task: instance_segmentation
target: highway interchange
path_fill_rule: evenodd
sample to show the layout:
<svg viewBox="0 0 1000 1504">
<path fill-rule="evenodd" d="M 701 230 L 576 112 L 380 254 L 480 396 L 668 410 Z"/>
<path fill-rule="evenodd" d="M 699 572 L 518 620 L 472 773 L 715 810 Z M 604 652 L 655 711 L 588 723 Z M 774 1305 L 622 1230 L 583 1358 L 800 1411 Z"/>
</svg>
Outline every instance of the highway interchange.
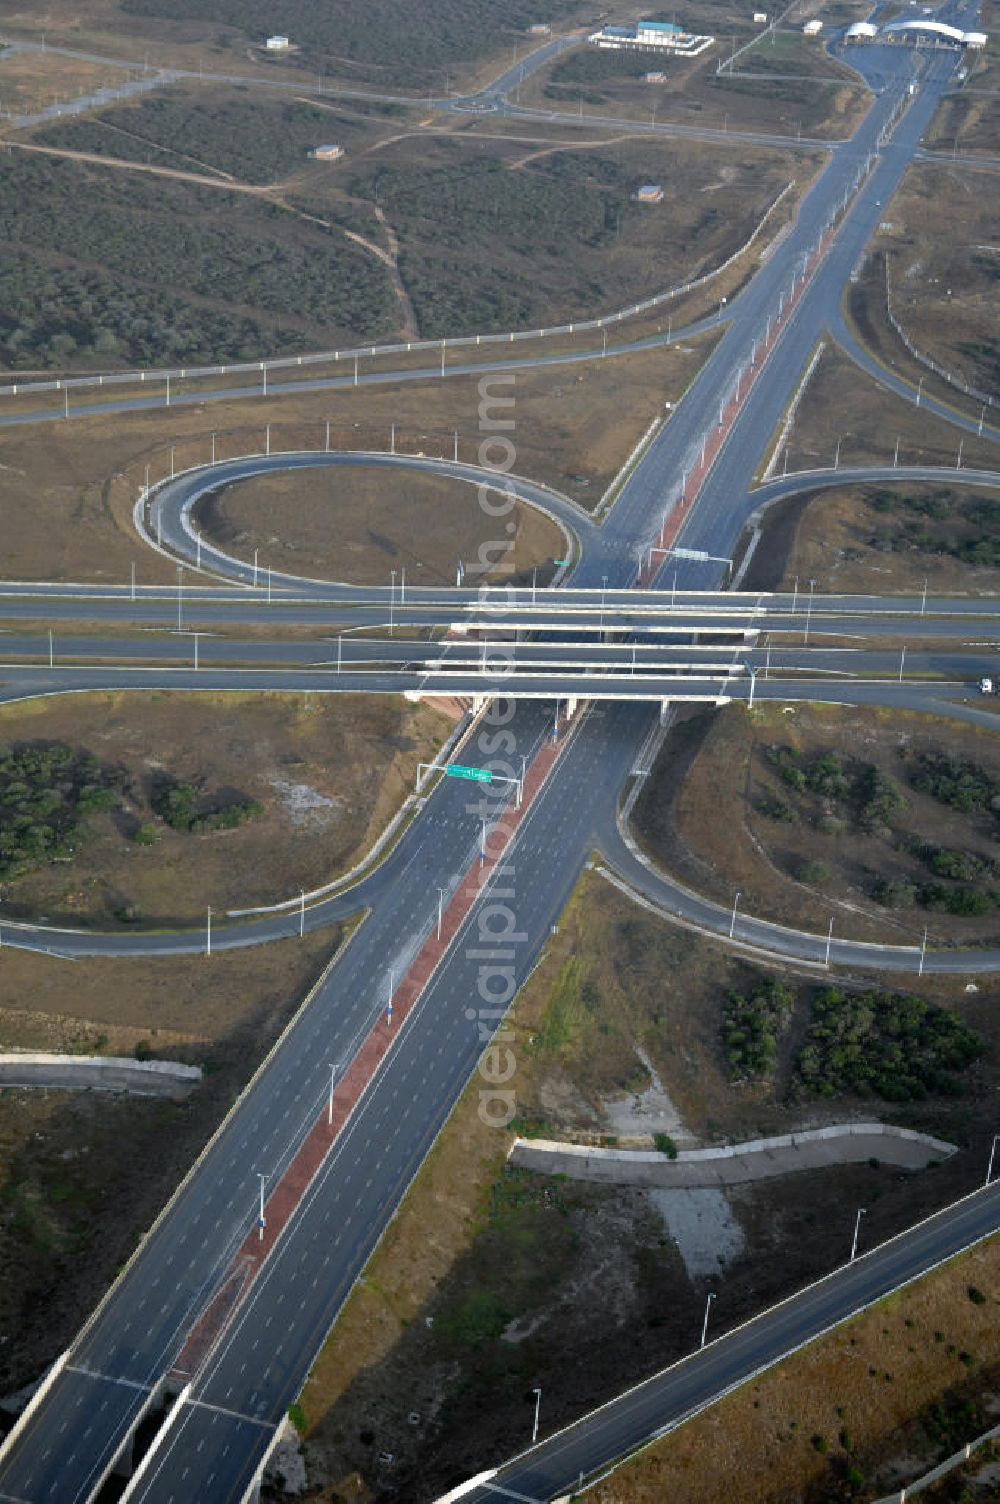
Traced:
<svg viewBox="0 0 1000 1504">
<path fill-rule="evenodd" d="M 618 797 L 655 731 L 661 703 L 692 693 L 706 698 L 805 697 L 920 708 L 989 721 L 990 710 L 970 701 L 970 682 L 993 652 L 988 645 L 953 683 L 949 633 L 991 643 L 997 617 L 970 602 L 897 602 L 891 634 L 875 623 L 874 602 L 741 597 L 724 608 L 706 565 L 681 560 L 677 587 L 661 575 L 660 603 L 628 587 L 741 369 L 750 369 L 751 350 L 914 78 L 916 89 L 741 404 L 681 533 L 686 549 L 729 558 L 762 493 L 749 493 L 754 470 L 816 340 L 835 316 L 840 293 L 914 152 L 954 68 L 954 55 L 871 48 L 885 86 L 851 143 L 837 151 L 805 200 L 791 233 L 727 310 L 723 336 L 674 414 L 636 466 L 602 528 L 541 487 L 529 496 L 570 532 L 576 553 L 572 591 L 485 608 L 474 592 L 409 593 L 408 600 L 276 576 L 254 590 L 247 562 L 226 560 L 202 540 L 202 564 L 229 581 L 200 590 L 2 587 L 0 617 L 34 623 L 34 636 L 0 635 L 0 697 L 111 687 L 377 689 L 504 695 L 504 756 L 515 769 L 551 744 L 554 694 L 587 702 L 559 731 L 561 754 L 504 852 L 503 897 L 517 915 L 516 980 L 526 977 L 595 844 L 634 887 L 664 906 L 702 904 L 692 921 L 719 932 L 718 912 L 651 871 L 631 852 L 617 824 Z M 438 886 L 453 894 L 478 857 L 481 821 L 502 821 L 510 804 L 442 779 L 391 854 L 355 887 L 307 909 L 308 929 L 365 908 L 369 913 L 81 1333 L 54 1382 L 0 1454 L 0 1500 L 37 1504 L 78 1504 L 92 1496 L 182 1349 L 185 1337 L 254 1225 L 259 1172 L 276 1184 L 325 1104 L 331 1059 L 345 1064 L 385 1011 L 387 974 L 404 975 L 435 922 Z M 474 1068 L 484 1045 L 479 1021 L 467 1008 L 477 991 L 480 914 L 500 897 L 496 876 L 460 926 L 362 1098 L 205 1365 L 193 1378 L 125 1497 L 155 1503 L 243 1500 L 339 1308 Z M 466 1496 L 548 1500 L 829 1324 L 997 1227 L 997 1190 L 973 1197 L 598 1413 L 514 1463 Z M 430 667 L 442 644 L 407 638 L 403 659 L 396 639 L 368 639 L 334 664 L 338 626 L 384 627 L 390 605 L 404 630 L 487 619 L 495 633 L 516 624 L 536 634 L 491 674 L 466 661 L 479 646 L 447 644 L 455 675 Z M 302 644 L 200 637 L 200 667 L 163 664 L 183 639 L 102 637 L 98 626 L 171 625 L 183 628 L 304 621 L 331 625 L 329 667 L 301 662 Z M 167 954 L 202 948 L 198 934 L 78 933 L 2 923 L 2 940 L 70 954 Z M 193 490 L 232 475 L 218 467 L 158 489 L 137 520 L 174 557 L 196 563 L 199 544 L 189 525 Z M 804 642 L 804 609 L 816 637 L 926 636 L 901 682 L 890 650 L 832 647 L 822 678 Z M 219 948 L 297 934 L 301 916 L 285 912 L 219 927 Z M 815 958 L 816 937 L 780 934 L 746 916 L 736 937 L 747 945 Z M 87 624 L 91 635 L 64 635 L 51 668 L 39 622 Z M 712 674 L 694 673 L 691 630 L 711 631 Z M 994 967 L 995 956 L 927 955 L 926 967 Z M 525 675 L 545 655 L 535 700 Z M 496 103 L 516 81 L 513 73 L 493 88 Z M 647 662 L 631 667 L 632 636 Z M 804 484 L 788 476 L 774 497 Z M 948 8 L 972 24 L 969 5 Z M 655 707 L 634 698 L 639 681 Z M 851 958 L 839 941 L 831 960 Z M 336 463 L 324 455 L 294 463 Z"/>
</svg>

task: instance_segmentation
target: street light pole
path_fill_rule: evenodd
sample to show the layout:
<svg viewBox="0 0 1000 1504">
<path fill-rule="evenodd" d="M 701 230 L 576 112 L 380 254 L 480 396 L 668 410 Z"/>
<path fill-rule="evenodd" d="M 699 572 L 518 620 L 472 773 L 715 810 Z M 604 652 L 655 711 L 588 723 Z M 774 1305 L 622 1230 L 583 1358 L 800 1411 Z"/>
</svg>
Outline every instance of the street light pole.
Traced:
<svg viewBox="0 0 1000 1504">
<path fill-rule="evenodd" d="M 304 936 L 305 918 L 305 893 L 303 889 L 300 894 L 299 932 L 300 939 Z"/>
<path fill-rule="evenodd" d="M 865 1208 L 859 1208 L 857 1212 L 851 1251 L 850 1261 L 853 1262 L 856 1256 L 861 1218 L 867 1213 Z"/>
<path fill-rule="evenodd" d="M 264 1185 L 269 1176 L 263 1173 L 257 1171 L 257 1175 L 260 1182 L 258 1226 L 258 1231 L 259 1241 L 263 1241 L 264 1231 L 266 1224 L 266 1220 L 264 1210 Z"/>
<path fill-rule="evenodd" d="M 437 921 L 436 937 L 439 942 L 442 934 L 443 910 L 444 897 L 447 889 L 438 887 L 438 904 Z"/>
<path fill-rule="evenodd" d="M 328 1126 L 332 1128 L 333 1120 L 333 1113 L 336 1071 L 336 1065 L 331 1062 L 330 1067 L 331 1077 L 328 1104 Z"/>
<path fill-rule="evenodd" d="M 700 1347 L 705 1348 L 710 1309 L 711 1305 L 715 1298 L 715 1292 L 709 1292 L 707 1296 L 701 1335 Z"/>
<path fill-rule="evenodd" d="M 832 940 L 833 926 L 834 920 L 832 915 L 829 922 L 827 941 L 826 943 L 825 962 L 825 966 L 828 968 L 830 964 L 830 959 Z"/>
<path fill-rule="evenodd" d="M 995 1134 L 993 1137 L 985 1182 L 986 1187 L 991 1183 L 995 1152 L 997 1144 L 1000 1139 L 1000 1134 Z"/>
<path fill-rule="evenodd" d="M 534 1420 L 532 1434 L 532 1446 L 537 1442 L 539 1426 L 541 1387 L 536 1387 L 532 1391 L 535 1397 L 535 1401 Z"/>
<path fill-rule="evenodd" d="M 734 935 L 737 913 L 738 900 L 741 895 L 741 890 L 737 890 L 734 899 L 729 933 L 729 937 L 732 939 Z"/>
</svg>

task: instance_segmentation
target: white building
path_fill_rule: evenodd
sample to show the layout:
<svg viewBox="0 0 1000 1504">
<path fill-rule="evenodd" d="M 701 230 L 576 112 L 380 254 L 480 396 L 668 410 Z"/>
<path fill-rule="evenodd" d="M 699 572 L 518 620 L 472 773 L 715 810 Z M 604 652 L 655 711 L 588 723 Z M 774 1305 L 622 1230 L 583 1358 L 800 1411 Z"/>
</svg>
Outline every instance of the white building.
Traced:
<svg viewBox="0 0 1000 1504">
<path fill-rule="evenodd" d="M 806 22 L 802 29 L 805 36 L 816 36 L 821 32 L 823 25 L 822 21 L 817 19 L 813 19 Z"/>
<path fill-rule="evenodd" d="M 759 25 L 767 25 L 767 13 L 760 11 L 755 11 L 753 14 L 753 23 Z"/>
<path fill-rule="evenodd" d="M 288 50 L 290 45 L 289 38 L 283 35 L 272 35 L 266 39 L 265 47 L 268 52 L 284 52 Z"/>
<path fill-rule="evenodd" d="M 674 23 L 661 21 L 641 20 L 634 26 L 608 25 L 588 37 L 589 44 L 604 49 L 647 52 L 693 57 L 712 45 L 714 37 L 689 34 Z"/>
</svg>

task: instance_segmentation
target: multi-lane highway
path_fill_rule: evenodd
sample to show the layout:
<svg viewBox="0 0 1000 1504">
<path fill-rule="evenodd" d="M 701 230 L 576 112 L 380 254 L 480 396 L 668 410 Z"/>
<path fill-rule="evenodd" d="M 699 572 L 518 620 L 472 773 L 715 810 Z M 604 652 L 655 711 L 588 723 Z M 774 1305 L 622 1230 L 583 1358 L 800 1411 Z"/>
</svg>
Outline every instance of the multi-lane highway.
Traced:
<svg viewBox="0 0 1000 1504">
<path fill-rule="evenodd" d="M 683 524 L 683 546 L 717 558 L 729 557 L 747 518 L 751 477 L 808 356 L 950 78 L 955 58 L 942 52 L 920 62 L 901 50 L 880 60 L 887 84 L 849 146 L 837 152 L 805 200 L 790 234 L 728 311 L 728 328 L 664 430 L 640 459 L 601 530 L 551 496 L 534 498 L 572 532 L 579 557 L 572 584 L 590 594 L 534 602 L 522 591 L 520 626 L 548 625 L 513 674 L 484 676 L 466 664 L 446 680 L 424 660 L 421 670 L 293 665 L 286 645 L 274 666 L 174 668 L 147 661 L 129 668 L 80 661 L 112 644 L 78 637 L 76 662 L 26 665 L 14 644 L 2 676 L 5 694 L 48 693 L 123 682 L 197 689 L 252 680 L 255 687 L 361 687 L 365 675 L 398 689 L 407 672 L 426 693 L 439 685 L 502 696 L 476 758 L 532 767 L 552 742 L 552 706 L 523 695 L 539 651 L 550 657 L 539 692 L 597 699 L 610 677 L 640 681 L 668 701 L 694 685 L 704 694 L 811 695 L 987 716 L 982 706 L 952 703 L 945 684 L 843 677 L 786 681 L 815 662 L 789 644 L 780 679 L 769 677 L 754 631 L 801 633 L 817 602 L 747 599 L 729 604 L 741 617 L 737 673 L 634 673 L 613 645 L 596 651 L 617 658 L 613 676 L 579 633 L 638 632 L 647 593 L 623 594 L 729 400 L 736 370 L 750 372 L 737 405 L 729 403 L 721 447 Z M 196 1370 L 126 1497 L 152 1504 L 237 1501 L 247 1496 L 280 1422 L 345 1296 L 468 1077 L 496 1020 L 468 1007 L 478 992 L 487 913 L 502 908 L 512 916 L 508 963 L 512 988 L 525 978 L 597 838 L 613 845 L 618 797 L 659 713 L 628 698 L 585 707 L 561 734 L 561 756 L 536 791 L 486 888 L 464 917 L 382 1062 L 204 1365 Z M 324 1109 L 332 1061 L 346 1065 L 385 1013 L 389 975 L 404 978 L 435 924 L 439 887 L 452 896 L 477 862 L 482 823 L 506 819 L 510 800 L 444 780 L 430 794 L 419 818 L 362 888 L 329 901 L 346 913 L 365 903 L 369 916 L 273 1053 L 75 1343 L 63 1368 L 0 1454 L 0 1499 L 28 1504 L 81 1504 L 106 1475 L 254 1225 L 259 1174 L 275 1186 Z M 688 1367 L 649 1401 L 637 1426 L 627 1403 L 613 1426 L 587 1424 L 553 1471 L 512 1472 L 514 1493 L 547 1500 L 554 1486 L 619 1454 L 656 1416 L 680 1415 L 877 1293 L 997 1226 L 993 1193 L 937 1219 L 895 1251 L 761 1319 L 747 1347 L 717 1346 L 706 1367 Z M 199 593 L 10 588 L 0 598 L 0 616 L 68 614 L 78 621 L 141 620 L 140 612 L 192 612 L 262 610 L 262 585 L 246 590 L 248 564 L 212 556 L 211 568 L 242 584 Z M 385 591 L 348 603 L 339 595 L 280 578 L 267 620 L 275 626 L 292 612 L 327 610 L 333 623 L 369 610 L 369 624 L 384 625 L 387 603 L 412 625 L 470 623 L 470 599 L 387 601 Z M 58 948 L 125 954 L 201 947 L 196 936 L 62 936 Z M 191 560 L 183 487 L 177 512 L 165 490 L 140 517 L 152 540 Z M 688 625 L 665 615 L 666 591 L 651 610 L 660 636 L 690 634 L 691 611 L 717 633 L 724 608 L 713 594 L 685 597 Z M 818 259 L 809 254 L 901 105 L 891 136 Z M 887 620 L 932 639 L 947 635 L 930 602 L 903 603 Z M 831 633 L 871 620 L 871 601 L 818 605 Z M 752 357 L 794 277 L 798 296 L 767 359 Z M 679 588 L 712 592 L 720 566 L 681 559 Z M 297 930 L 299 916 L 257 919 L 256 943 Z M 573 644 L 553 646 L 554 623 L 575 605 L 580 611 Z M 965 601 L 966 616 L 978 640 L 990 641 L 989 608 Z M 922 666 L 946 673 L 952 659 L 941 649 Z M 330 914 L 319 904 L 305 916 L 311 926 Z M 233 943 L 245 943 L 245 926 L 228 931 Z M 662 665 L 678 643 L 657 645 Z M 652 880 L 640 863 L 636 886 Z"/>
</svg>

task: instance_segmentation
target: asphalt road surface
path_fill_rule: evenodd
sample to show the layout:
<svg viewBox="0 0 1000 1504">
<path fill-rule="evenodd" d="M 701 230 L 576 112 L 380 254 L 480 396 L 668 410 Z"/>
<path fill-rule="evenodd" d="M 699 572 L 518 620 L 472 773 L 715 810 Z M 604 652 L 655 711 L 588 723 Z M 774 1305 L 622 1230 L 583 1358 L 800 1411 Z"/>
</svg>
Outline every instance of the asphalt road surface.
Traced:
<svg viewBox="0 0 1000 1504">
<path fill-rule="evenodd" d="M 76 1504 L 92 1495 L 254 1220 L 259 1172 L 276 1182 L 326 1099 L 331 1063 L 345 1061 L 385 1004 L 388 972 L 401 976 L 435 917 L 439 883 L 451 892 L 476 855 L 481 817 L 496 818 L 496 801 L 447 780 L 431 794 L 420 818 L 362 891 L 370 915 L 267 1062 L 74 1345 L 66 1366 L 0 1459 L 0 1498 L 31 1504 Z M 484 1041 L 469 997 L 476 997 L 487 895 L 471 914 L 293 1218 L 129 1497 L 162 1504 L 240 1500 L 356 1276 L 474 1067 Z M 837 153 L 810 192 L 790 234 L 729 310 L 729 326 L 662 434 L 635 468 L 594 548 L 583 552 L 573 585 L 625 587 L 634 574 L 635 560 L 701 445 L 740 366 L 745 366 L 777 302 L 919 67 L 920 87 L 854 202 L 733 426 L 682 532 L 684 546 L 726 558 L 744 524 L 740 501 L 801 369 L 952 74 L 955 56 L 939 53 L 920 63 L 903 49 L 884 62 L 887 84 L 851 144 Z M 659 713 L 632 702 L 585 709 L 549 781 L 530 809 L 505 863 L 510 905 L 518 925 L 513 981 L 523 982 L 615 803 Z M 881 1270 L 869 1288 L 872 1295 L 997 1226 L 997 1195 L 992 1192 L 913 1233 L 894 1251 L 763 1317 L 761 1350 L 716 1349 L 717 1368 L 660 1398 L 661 1425 L 675 1406 L 684 1414 L 757 1363 L 803 1341 L 816 1323 L 829 1324 L 869 1298 L 865 1267 Z M 512 700 L 503 755 L 530 759 L 552 729 L 549 703 Z M 571 1461 L 590 1468 L 617 1455 L 630 1436 L 593 1421 L 582 1425 Z M 909 695 L 941 696 L 941 688 L 881 681 L 869 687 L 874 703 L 906 703 Z M 719 568 L 685 561 L 679 571 L 681 587 L 711 589 Z M 153 937 L 115 937 L 110 953 L 133 954 Z M 58 669 L 68 689 L 108 671 Z M 287 932 L 288 917 L 261 921 L 260 940 Z M 547 1474 L 525 1484 L 526 1497 L 550 1498 Z M 57 687 L 49 670 L 15 670 L 35 675 L 35 692 Z M 273 684 L 286 688 L 300 671 L 276 669 Z M 191 948 L 191 936 L 173 936 L 164 950 Z M 151 682 L 163 686 L 164 672 L 146 668 Z M 337 901 L 358 908 L 361 891 Z"/>
</svg>

